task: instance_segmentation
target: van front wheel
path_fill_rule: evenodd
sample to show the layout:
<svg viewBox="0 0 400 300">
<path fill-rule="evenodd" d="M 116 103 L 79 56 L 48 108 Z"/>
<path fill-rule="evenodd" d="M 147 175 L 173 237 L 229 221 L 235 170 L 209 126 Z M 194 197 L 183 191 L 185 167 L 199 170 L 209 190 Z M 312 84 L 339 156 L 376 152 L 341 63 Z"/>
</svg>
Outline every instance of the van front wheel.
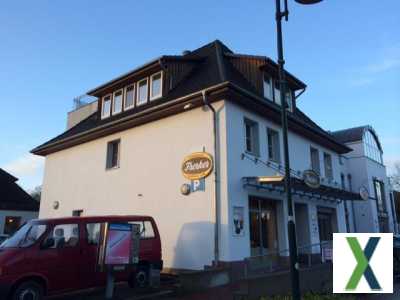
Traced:
<svg viewBox="0 0 400 300">
<path fill-rule="evenodd" d="M 141 265 L 143 266 L 139 266 L 136 272 L 132 274 L 130 279 L 129 282 L 130 287 L 135 288 L 141 289 L 145 289 L 149 288 L 149 282 L 150 284 L 149 275 L 149 267 L 145 265 Z"/>
<path fill-rule="evenodd" d="M 44 296 L 44 290 L 42 286 L 38 283 L 34 281 L 28 281 L 20 284 L 15 290 L 12 296 L 12 300 L 42 300 Z"/>
</svg>

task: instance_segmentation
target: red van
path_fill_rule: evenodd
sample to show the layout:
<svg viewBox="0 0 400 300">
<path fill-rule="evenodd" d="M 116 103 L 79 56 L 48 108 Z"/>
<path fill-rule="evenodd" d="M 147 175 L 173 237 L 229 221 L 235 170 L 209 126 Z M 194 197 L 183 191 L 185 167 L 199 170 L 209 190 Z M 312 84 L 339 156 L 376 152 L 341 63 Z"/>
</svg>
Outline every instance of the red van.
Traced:
<svg viewBox="0 0 400 300">
<path fill-rule="evenodd" d="M 147 287 L 150 281 L 150 274 L 154 271 L 159 270 L 163 267 L 160 236 L 154 218 L 147 216 L 94 216 L 92 217 L 69 217 L 65 218 L 32 220 L 24 225 L 12 236 L 0 245 L 0 299 L 24 300 L 29 299 L 38 300 L 47 295 L 61 294 L 84 289 L 106 285 L 106 273 L 97 271 L 97 252 L 100 235 L 100 229 L 101 223 L 109 222 L 113 223 L 126 222 L 140 224 L 142 233 L 140 243 L 139 264 L 131 273 L 125 272 L 117 273 L 116 281 L 128 281 L 131 286 Z"/>
</svg>

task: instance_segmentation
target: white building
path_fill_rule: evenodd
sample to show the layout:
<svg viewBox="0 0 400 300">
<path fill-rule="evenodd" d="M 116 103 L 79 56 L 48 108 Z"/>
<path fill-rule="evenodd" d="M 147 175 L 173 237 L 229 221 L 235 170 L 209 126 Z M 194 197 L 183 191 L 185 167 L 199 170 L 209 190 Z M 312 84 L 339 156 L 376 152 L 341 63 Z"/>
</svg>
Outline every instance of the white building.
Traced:
<svg viewBox="0 0 400 300">
<path fill-rule="evenodd" d="M 177 269 L 200 269 L 211 264 L 216 256 L 223 262 L 241 261 L 246 257 L 276 253 L 277 257 L 287 255 L 287 208 L 282 183 L 261 184 L 256 177 L 283 173 L 282 137 L 280 123 L 280 103 L 277 81 L 277 65 L 267 57 L 235 54 L 218 40 L 198 49 L 176 56 L 163 56 L 88 92 L 97 99 L 98 109 L 93 113 L 94 104 L 69 114 L 70 124 L 76 124 L 57 137 L 31 151 L 46 158 L 40 217 L 56 217 L 74 214 L 93 215 L 116 214 L 148 214 L 156 219 L 161 234 L 165 267 Z M 295 96 L 305 89 L 306 85 L 288 72 L 288 112 L 290 157 L 294 187 L 294 196 L 298 243 L 299 251 L 319 253 L 321 241 L 331 240 L 333 232 L 344 232 L 356 229 L 360 231 L 379 231 L 375 220 L 371 222 L 368 214 L 378 216 L 371 180 L 373 176 L 381 178 L 384 185 L 387 181 L 384 168 L 380 161 L 379 175 L 357 166 L 358 161 L 366 165 L 372 164 L 361 151 L 353 157 L 357 147 L 323 130 L 297 108 Z M 200 188 L 185 196 L 180 190 L 185 183 L 197 186 L 199 182 L 191 182 L 182 175 L 181 166 L 184 158 L 194 152 L 209 152 L 214 158 L 214 172 L 200 183 Z M 313 169 L 321 175 L 321 188 L 311 189 L 302 181 L 303 171 Z M 393 230 L 391 207 L 385 196 L 387 215 L 387 230 Z M 369 191 L 370 200 L 361 200 L 358 191 L 364 185 Z M 351 175 L 352 188 L 346 183 L 342 190 L 341 174 Z M 215 135 L 214 130 L 214 115 L 208 104 L 215 109 Z"/>
</svg>

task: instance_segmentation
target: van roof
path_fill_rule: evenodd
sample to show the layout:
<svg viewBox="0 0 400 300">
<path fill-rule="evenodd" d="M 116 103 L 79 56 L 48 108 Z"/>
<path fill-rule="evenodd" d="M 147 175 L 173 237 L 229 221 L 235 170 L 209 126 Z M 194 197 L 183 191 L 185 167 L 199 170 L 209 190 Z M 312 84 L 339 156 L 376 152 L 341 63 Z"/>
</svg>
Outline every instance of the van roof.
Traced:
<svg viewBox="0 0 400 300">
<path fill-rule="evenodd" d="M 94 222 L 123 221 L 149 220 L 153 220 L 154 219 L 150 216 L 140 215 L 109 215 L 103 216 L 105 215 L 101 216 L 85 216 L 77 217 L 79 216 L 73 217 L 53 218 L 39 219 L 35 219 L 31 221 L 34 222 L 57 223 L 77 222 L 88 221 Z"/>
</svg>

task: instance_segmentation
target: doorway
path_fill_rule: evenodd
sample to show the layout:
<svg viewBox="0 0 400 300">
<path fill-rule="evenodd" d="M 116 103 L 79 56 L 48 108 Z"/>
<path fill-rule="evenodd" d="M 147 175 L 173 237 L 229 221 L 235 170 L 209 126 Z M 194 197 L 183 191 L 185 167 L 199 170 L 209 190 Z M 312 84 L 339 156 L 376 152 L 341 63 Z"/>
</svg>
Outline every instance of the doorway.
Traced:
<svg viewBox="0 0 400 300">
<path fill-rule="evenodd" d="M 337 230 L 336 213 L 334 209 L 331 208 L 319 207 L 317 209 L 318 222 L 319 234 L 320 242 L 331 241 L 333 240 L 333 233 L 338 231 Z"/>
<path fill-rule="evenodd" d="M 272 200 L 255 197 L 249 197 L 250 242 L 251 252 L 251 256 L 258 256 L 270 254 L 276 252 L 278 248 L 277 221 L 276 210 L 276 202 Z"/>
</svg>

